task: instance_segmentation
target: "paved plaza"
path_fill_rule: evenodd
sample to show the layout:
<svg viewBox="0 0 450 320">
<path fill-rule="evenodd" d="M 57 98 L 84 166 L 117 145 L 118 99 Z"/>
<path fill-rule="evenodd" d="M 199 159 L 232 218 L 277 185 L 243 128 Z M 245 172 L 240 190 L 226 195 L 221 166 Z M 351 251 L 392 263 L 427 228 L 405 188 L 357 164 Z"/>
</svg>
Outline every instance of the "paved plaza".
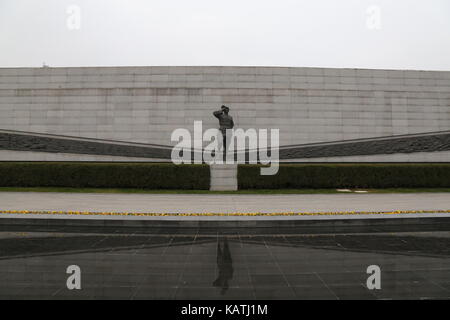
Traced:
<svg viewBox="0 0 450 320">
<path fill-rule="evenodd" d="M 336 219 L 357 219 L 365 224 L 364 228 L 357 222 L 326 223 L 333 216 L 305 217 L 298 218 L 323 220 L 310 222 L 318 228 L 300 227 L 289 230 L 279 227 L 279 221 L 286 217 L 261 217 L 272 220 L 273 227 L 222 228 L 220 223 L 214 228 L 183 228 L 173 224 L 159 224 L 152 227 L 125 227 L 119 224 L 107 226 L 71 223 L 71 219 L 89 219 L 94 217 L 78 216 L 60 216 L 61 224 L 31 223 L 28 215 L 2 214 L 2 218 L 19 219 L 17 224 L 9 222 L 0 225 L 0 299 L 245 299 L 450 299 L 450 227 L 447 221 L 448 213 L 432 214 L 433 211 L 450 209 L 448 193 L 391 194 L 271 195 L 204 195 L 21 193 L 1 192 L 0 197 L 0 210 L 70 211 L 115 212 L 298 212 L 427 210 L 431 213 L 414 215 L 415 225 L 401 224 L 406 220 L 400 215 L 383 215 L 382 219 L 391 219 L 391 223 L 371 222 L 379 217 L 359 216 L 340 216 Z M 73 264 L 81 268 L 81 290 L 68 290 L 66 269 Z M 381 268 L 381 290 L 369 290 L 367 286 L 367 268 L 374 265 Z M 164 217 L 97 217 L 97 219 L 152 219 L 164 221 Z M 37 215 L 31 219 L 47 219 L 45 215 Z M 187 219 L 202 219 L 202 217 L 183 217 Z M 240 218 L 219 217 L 223 220 Z"/>
<path fill-rule="evenodd" d="M 378 211 L 411 210 L 427 210 L 431 212 L 441 210 L 450 210 L 450 193 L 377 194 L 309 194 L 287 195 L 246 195 L 184 194 L 99 194 L 77 193 L 34 193 L 0 192 L 0 210 L 66 211 L 115 212 L 153 213 L 231 213 L 235 212 L 250 213 L 258 212 L 267 213 L 296 212 Z"/>
</svg>

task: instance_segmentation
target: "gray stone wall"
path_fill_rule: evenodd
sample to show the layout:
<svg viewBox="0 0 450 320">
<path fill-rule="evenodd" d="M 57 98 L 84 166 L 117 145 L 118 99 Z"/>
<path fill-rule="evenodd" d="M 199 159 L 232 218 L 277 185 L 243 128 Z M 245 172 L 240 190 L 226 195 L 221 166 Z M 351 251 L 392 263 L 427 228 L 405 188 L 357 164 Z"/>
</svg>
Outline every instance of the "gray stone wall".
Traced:
<svg viewBox="0 0 450 320">
<path fill-rule="evenodd" d="M 0 129 L 12 130 L 106 140 L 116 140 L 134 143 L 173 145 L 169 138 L 173 130 L 181 127 L 191 129 L 195 120 L 203 120 L 205 129 L 217 127 L 216 119 L 212 115 L 212 111 L 219 109 L 222 104 L 228 105 L 237 126 L 244 129 L 253 128 L 280 128 L 280 142 L 282 146 L 433 132 L 450 130 L 450 72 L 304 68 L 214 67 L 115 67 L 106 68 L 0 68 Z M 416 153 L 409 153 L 408 161 L 414 161 Z M 353 156 L 362 154 L 354 151 Z M 396 153 L 391 158 L 395 161 Z"/>
</svg>

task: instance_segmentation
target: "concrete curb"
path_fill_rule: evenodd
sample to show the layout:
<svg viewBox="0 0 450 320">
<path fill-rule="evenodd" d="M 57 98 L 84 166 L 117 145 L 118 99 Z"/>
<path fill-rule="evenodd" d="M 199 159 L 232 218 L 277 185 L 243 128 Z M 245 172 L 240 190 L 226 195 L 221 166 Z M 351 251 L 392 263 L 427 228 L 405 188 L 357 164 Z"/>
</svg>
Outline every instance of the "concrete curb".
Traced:
<svg viewBox="0 0 450 320">
<path fill-rule="evenodd" d="M 101 233 L 103 228 L 119 230 L 123 228 L 146 229 L 151 232 L 172 232 L 176 229 L 185 232 L 208 232 L 213 233 L 242 231 L 243 228 L 250 233 L 258 232 L 271 233 L 342 233 L 406 231 L 445 231 L 450 230 L 450 216 L 446 214 L 430 214 L 375 216 L 335 216 L 283 217 L 261 217 L 257 218 L 241 217 L 149 217 L 142 218 L 138 217 L 109 217 L 95 216 L 86 217 L 53 215 L 55 216 L 35 215 L 16 215 L 0 216 L 0 226 L 7 228 L 24 228 L 60 229 L 83 228 L 88 229 L 92 228 Z"/>
</svg>

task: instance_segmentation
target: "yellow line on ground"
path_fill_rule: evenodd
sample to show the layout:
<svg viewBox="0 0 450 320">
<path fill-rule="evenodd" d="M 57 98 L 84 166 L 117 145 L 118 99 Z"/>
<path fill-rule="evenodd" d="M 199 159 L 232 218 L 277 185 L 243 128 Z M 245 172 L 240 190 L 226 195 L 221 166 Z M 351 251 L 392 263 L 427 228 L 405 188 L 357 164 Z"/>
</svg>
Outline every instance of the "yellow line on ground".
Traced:
<svg viewBox="0 0 450 320">
<path fill-rule="evenodd" d="M 145 216 L 149 217 L 168 216 L 320 216 L 343 215 L 382 215 L 405 214 L 430 213 L 450 213 L 450 210 L 414 210 L 380 211 L 355 211 L 321 212 L 292 212 L 270 213 L 242 213 L 238 212 L 232 213 L 144 213 L 122 212 L 93 212 L 71 211 L 37 211 L 21 210 L 23 211 L 0 210 L 0 214 L 13 214 L 34 215 L 38 214 L 43 215 L 77 215 L 100 216 Z"/>
</svg>

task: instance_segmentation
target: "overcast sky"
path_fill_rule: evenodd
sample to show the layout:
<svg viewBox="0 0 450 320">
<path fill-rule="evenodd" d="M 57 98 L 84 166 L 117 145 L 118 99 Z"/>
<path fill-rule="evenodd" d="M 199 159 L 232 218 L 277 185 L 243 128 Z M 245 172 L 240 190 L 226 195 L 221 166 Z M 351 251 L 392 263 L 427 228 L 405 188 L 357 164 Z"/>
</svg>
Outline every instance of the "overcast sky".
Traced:
<svg viewBox="0 0 450 320">
<path fill-rule="evenodd" d="M 450 0 L 308 0 L 221 0 L 4 0 L 0 0 L 0 67 L 40 67 L 44 63 L 53 67 L 70 66 L 201 65 L 339 67 L 392 69 L 450 70 Z"/>
</svg>

